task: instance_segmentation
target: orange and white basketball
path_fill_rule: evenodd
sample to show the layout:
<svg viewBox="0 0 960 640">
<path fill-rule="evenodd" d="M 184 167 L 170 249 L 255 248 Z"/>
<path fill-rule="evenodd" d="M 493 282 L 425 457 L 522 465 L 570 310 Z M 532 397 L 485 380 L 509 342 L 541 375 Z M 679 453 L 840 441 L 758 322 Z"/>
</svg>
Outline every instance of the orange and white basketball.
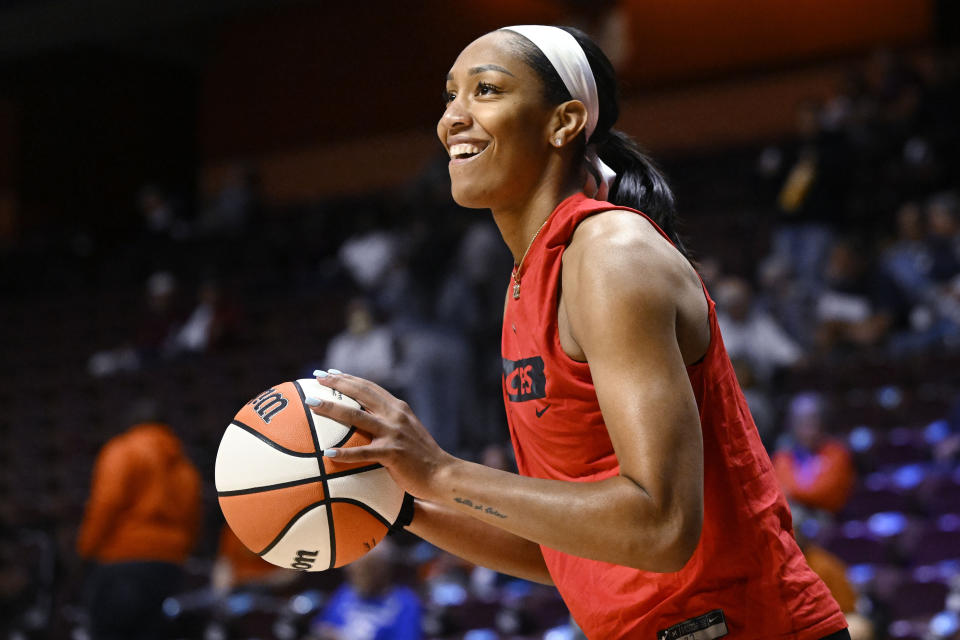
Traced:
<svg viewBox="0 0 960 640">
<path fill-rule="evenodd" d="M 220 444 L 215 465 L 215 482 L 220 505 L 229 527 L 248 548 L 275 565 L 312 572 L 345 565 L 368 552 L 384 537 L 401 510 L 404 494 L 381 465 L 368 463 L 343 463 L 321 456 L 326 448 L 359 446 L 370 442 L 369 436 L 352 427 L 312 413 L 303 401 L 307 395 L 359 408 L 359 403 L 335 390 L 319 384 L 315 379 L 303 379 L 274 386 L 246 403 L 227 427 Z"/>
</svg>

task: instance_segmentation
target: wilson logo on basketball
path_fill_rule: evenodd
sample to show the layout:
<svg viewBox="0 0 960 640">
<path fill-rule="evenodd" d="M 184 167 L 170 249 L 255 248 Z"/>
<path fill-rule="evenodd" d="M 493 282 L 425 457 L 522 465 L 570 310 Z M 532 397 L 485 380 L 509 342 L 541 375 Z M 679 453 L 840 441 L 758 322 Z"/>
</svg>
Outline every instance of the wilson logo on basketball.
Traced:
<svg viewBox="0 0 960 640">
<path fill-rule="evenodd" d="M 296 556 L 291 565 L 292 568 L 303 570 L 309 570 L 312 568 L 318 554 L 318 551 L 314 551 L 298 550 Z"/>
<path fill-rule="evenodd" d="M 247 403 L 252 405 L 254 410 L 265 423 L 270 423 L 271 419 L 274 417 L 288 405 L 288 400 L 279 392 L 275 389 L 271 388 Z"/>
<path fill-rule="evenodd" d="M 503 358 L 502 363 L 505 389 L 510 402 L 522 402 L 545 397 L 545 389 L 546 383 L 543 360 L 540 355 L 515 361 Z"/>
</svg>

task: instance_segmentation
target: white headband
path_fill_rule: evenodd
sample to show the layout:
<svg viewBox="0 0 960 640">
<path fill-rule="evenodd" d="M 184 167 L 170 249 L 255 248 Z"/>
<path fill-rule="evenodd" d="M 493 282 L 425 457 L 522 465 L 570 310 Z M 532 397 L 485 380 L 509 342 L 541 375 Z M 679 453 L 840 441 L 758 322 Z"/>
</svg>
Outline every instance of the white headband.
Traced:
<svg viewBox="0 0 960 640">
<path fill-rule="evenodd" d="M 588 142 L 595 129 L 598 120 L 599 104 L 595 78 L 584 51 L 572 34 L 557 27 L 538 25 L 520 25 L 502 28 L 521 35 L 537 46 L 554 68 L 573 99 L 578 100 L 584 104 L 588 113 L 585 129 L 585 136 Z M 587 182 L 584 189 L 588 196 L 603 200 L 607 198 L 609 189 L 616 177 L 616 173 L 597 156 L 595 145 L 587 144 L 586 159 L 589 166 Z"/>
</svg>

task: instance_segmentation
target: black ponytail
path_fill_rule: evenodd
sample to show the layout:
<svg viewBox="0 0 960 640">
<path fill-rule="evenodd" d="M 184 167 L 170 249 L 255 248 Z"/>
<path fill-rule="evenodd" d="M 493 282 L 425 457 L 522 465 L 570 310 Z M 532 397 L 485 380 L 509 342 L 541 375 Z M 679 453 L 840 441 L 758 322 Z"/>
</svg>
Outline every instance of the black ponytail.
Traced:
<svg viewBox="0 0 960 640">
<path fill-rule="evenodd" d="M 615 129 L 609 131 L 600 141 L 596 142 L 598 156 L 616 172 L 617 176 L 610 189 L 607 199 L 611 203 L 640 210 L 652 218 L 683 254 L 687 255 L 686 249 L 676 230 L 677 220 L 674 195 L 664 176 L 649 157 L 645 155 L 634 140 L 626 134 Z"/>
<path fill-rule="evenodd" d="M 583 31 L 570 27 L 560 27 L 576 39 L 585 53 L 596 81 L 599 106 L 598 122 L 590 140 L 584 142 L 596 145 L 597 155 L 618 174 L 606 198 L 611 203 L 639 210 L 651 217 L 686 257 L 686 250 L 676 230 L 677 222 L 674 196 L 665 178 L 650 158 L 643 153 L 635 141 L 624 133 L 613 128 L 619 116 L 619 91 L 613 66 L 600 48 Z M 516 40 L 519 54 L 540 77 L 544 85 L 545 98 L 549 104 L 559 104 L 573 99 L 553 66 L 539 48 L 521 35 Z"/>
</svg>

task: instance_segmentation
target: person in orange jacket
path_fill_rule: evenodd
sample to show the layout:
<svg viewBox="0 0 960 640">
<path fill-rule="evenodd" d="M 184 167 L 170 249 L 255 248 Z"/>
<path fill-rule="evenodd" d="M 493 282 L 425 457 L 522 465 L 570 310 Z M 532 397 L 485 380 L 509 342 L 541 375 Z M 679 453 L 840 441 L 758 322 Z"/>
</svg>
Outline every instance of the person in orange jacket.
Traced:
<svg viewBox="0 0 960 640">
<path fill-rule="evenodd" d="M 798 393 L 791 402 L 787 418 L 793 441 L 792 447 L 779 449 L 773 456 L 773 464 L 782 487 L 793 508 L 800 507 L 832 513 L 837 513 L 844 507 L 850 495 L 855 479 L 855 472 L 851 455 L 844 443 L 827 435 L 824 428 L 825 412 L 824 399 L 818 393 Z"/>
<path fill-rule="evenodd" d="M 198 537 L 201 514 L 201 475 L 184 453 L 180 440 L 167 425 L 158 419 L 154 402 L 139 402 L 133 412 L 133 426 L 108 441 L 100 451 L 94 467 L 90 495 L 77 539 L 77 552 L 84 559 L 94 563 L 86 592 L 93 640 L 161 638 L 163 631 L 162 601 L 178 589 L 182 574 L 182 566 Z"/>
</svg>

